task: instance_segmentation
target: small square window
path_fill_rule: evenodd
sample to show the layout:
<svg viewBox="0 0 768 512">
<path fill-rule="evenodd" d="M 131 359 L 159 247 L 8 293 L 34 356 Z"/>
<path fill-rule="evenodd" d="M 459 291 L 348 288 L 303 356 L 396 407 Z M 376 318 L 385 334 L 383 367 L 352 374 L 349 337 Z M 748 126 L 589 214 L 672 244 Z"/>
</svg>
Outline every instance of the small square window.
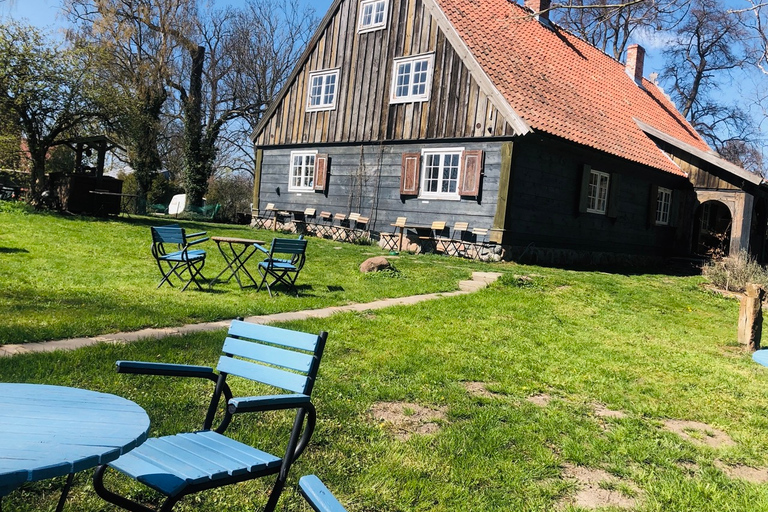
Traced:
<svg viewBox="0 0 768 512">
<path fill-rule="evenodd" d="M 309 74 L 309 80 L 306 111 L 329 110 L 335 109 L 336 101 L 339 70 L 313 72 Z"/>
<path fill-rule="evenodd" d="M 656 222 L 657 225 L 668 225 L 670 220 L 671 202 L 672 192 L 670 189 L 659 187 L 657 197 Z"/>
<path fill-rule="evenodd" d="M 594 170 L 591 170 L 590 176 L 589 187 L 587 195 L 587 212 L 602 214 L 606 213 L 607 209 L 608 189 L 609 186 L 610 174 Z"/>
<path fill-rule="evenodd" d="M 365 32 L 380 29 L 386 27 L 387 22 L 388 0 L 363 0 L 360 4 L 360 14 L 358 26 L 358 32 Z"/>
<path fill-rule="evenodd" d="M 312 191 L 314 184 L 314 176 L 316 151 L 293 151 L 291 154 L 289 184 L 288 191 Z"/>
<path fill-rule="evenodd" d="M 431 54 L 395 60 L 390 102 L 397 103 L 427 101 L 430 96 L 434 55 Z"/>
</svg>

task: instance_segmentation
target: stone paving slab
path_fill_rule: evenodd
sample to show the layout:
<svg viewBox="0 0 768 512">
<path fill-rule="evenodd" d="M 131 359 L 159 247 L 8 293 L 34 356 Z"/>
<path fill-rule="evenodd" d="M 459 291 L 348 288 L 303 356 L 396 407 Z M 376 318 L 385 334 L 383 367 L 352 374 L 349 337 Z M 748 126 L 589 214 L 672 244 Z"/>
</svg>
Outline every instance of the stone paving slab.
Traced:
<svg viewBox="0 0 768 512">
<path fill-rule="evenodd" d="M 192 324 L 177 327 L 151 328 L 136 331 L 107 334 L 91 337 L 76 338 L 35 343 L 0 345 L 0 357 L 7 357 L 26 353 L 49 352 L 59 350 L 72 350 L 100 343 L 129 343 L 144 339 L 158 339 L 170 336 L 177 336 L 190 333 L 225 329 L 229 327 L 230 320 Z M 399 305 L 410 305 L 425 301 L 471 293 L 486 287 L 497 280 L 503 274 L 494 272 L 473 272 L 472 279 L 460 282 L 458 291 L 393 298 L 366 303 L 291 312 L 287 312 L 268 315 L 246 317 L 245 321 L 260 324 L 268 324 L 312 318 L 325 318 L 338 313 L 353 311 L 358 312 L 373 310 Z"/>
</svg>

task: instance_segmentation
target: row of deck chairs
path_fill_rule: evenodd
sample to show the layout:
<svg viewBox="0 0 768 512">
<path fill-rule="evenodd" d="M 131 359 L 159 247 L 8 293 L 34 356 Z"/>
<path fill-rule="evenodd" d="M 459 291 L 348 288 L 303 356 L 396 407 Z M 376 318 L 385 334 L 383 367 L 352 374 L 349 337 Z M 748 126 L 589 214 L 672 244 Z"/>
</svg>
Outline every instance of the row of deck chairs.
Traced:
<svg viewBox="0 0 768 512">
<path fill-rule="evenodd" d="M 333 213 L 326 211 L 321 211 L 318 215 L 315 208 L 307 208 L 302 212 L 297 212 L 292 215 L 290 211 L 285 211 L 275 208 L 274 203 L 268 203 L 263 214 L 259 214 L 254 222 L 254 227 L 264 229 L 294 230 L 300 234 L 311 235 L 346 242 L 352 242 L 369 236 L 368 229 L 369 218 L 355 212 L 349 214 Z"/>
<path fill-rule="evenodd" d="M 422 252 L 438 252 L 453 256 L 458 256 L 475 259 L 480 251 L 494 244 L 488 241 L 489 229 L 476 227 L 469 229 L 468 222 L 456 222 L 451 229 L 445 221 L 433 221 L 428 230 L 420 230 L 418 237 Z M 397 250 L 399 242 L 399 230 L 407 227 L 407 217 L 397 217 L 392 235 L 384 238 L 384 249 Z"/>
</svg>

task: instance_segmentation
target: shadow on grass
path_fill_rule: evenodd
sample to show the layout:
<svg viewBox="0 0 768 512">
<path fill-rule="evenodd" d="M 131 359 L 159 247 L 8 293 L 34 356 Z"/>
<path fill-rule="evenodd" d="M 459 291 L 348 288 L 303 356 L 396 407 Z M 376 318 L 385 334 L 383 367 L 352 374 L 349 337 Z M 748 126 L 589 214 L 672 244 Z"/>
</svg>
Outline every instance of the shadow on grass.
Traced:
<svg viewBox="0 0 768 512">
<path fill-rule="evenodd" d="M 29 253 L 29 251 L 25 249 L 17 248 L 12 248 L 0 247 L 0 254 L 8 254 L 25 253 Z"/>
</svg>

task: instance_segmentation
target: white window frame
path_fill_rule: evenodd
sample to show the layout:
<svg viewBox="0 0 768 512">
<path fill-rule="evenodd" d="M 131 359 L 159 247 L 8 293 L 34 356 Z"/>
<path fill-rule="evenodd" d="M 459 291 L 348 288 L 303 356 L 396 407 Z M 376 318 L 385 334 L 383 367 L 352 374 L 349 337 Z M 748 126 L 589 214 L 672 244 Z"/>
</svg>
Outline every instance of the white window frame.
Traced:
<svg viewBox="0 0 768 512">
<path fill-rule="evenodd" d="M 588 184 L 587 197 L 587 212 L 606 215 L 608 206 L 608 197 L 610 185 L 610 174 L 600 171 L 594 170 L 590 170 L 590 179 Z"/>
<path fill-rule="evenodd" d="M 432 78 L 434 67 L 434 53 L 420 54 L 420 55 L 394 59 L 393 65 L 391 89 L 390 94 L 390 103 L 404 103 L 428 101 L 431 93 Z M 414 93 L 413 90 L 415 76 L 424 74 L 424 81 L 420 81 L 419 84 L 424 84 L 424 93 Z M 408 84 L 398 84 L 401 75 L 403 77 L 407 76 Z M 417 73 L 416 68 L 416 64 L 421 65 L 427 64 L 426 70 L 420 69 Z M 408 71 L 400 74 L 400 66 L 410 66 Z M 407 88 L 406 94 L 398 94 L 403 85 Z"/>
<path fill-rule="evenodd" d="M 389 9 L 389 4 L 388 0 L 361 0 L 359 8 L 358 33 L 363 33 L 382 29 L 387 26 Z M 376 22 L 377 8 L 380 5 L 384 6 L 381 11 L 383 13 L 381 21 Z M 370 23 L 366 24 L 364 22 L 366 15 L 366 8 L 368 7 L 372 8 L 370 14 L 371 19 Z"/>
<path fill-rule="evenodd" d="M 423 149 L 421 157 L 419 199 L 460 200 L 459 190 L 461 181 L 461 159 L 464 148 L 449 147 L 451 148 Z M 433 156 L 438 156 L 439 158 L 437 169 L 439 175 L 436 179 L 438 187 L 438 191 L 431 191 L 427 190 L 427 182 L 432 181 L 428 175 L 428 169 L 429 159 Z M 448 155 L 455 156 L 456 160 L 456 179 L 446 178 L 445 156 Z M 442 192 L 442 186 L 445 181 L 454 182 L 454 191 Z"/>
<path fill-rule="evenodd" d="M 336 107 L 336 100 L 338 96 L 339 82 L 339 78 L 340 72 L 338 68 L 336 69 L 315 71 L 309 73 L 307 89 L 306 107 L 306 111 L 334 110 Z M 312 103 L 316 77 L 320 79 L 320 92 L 319 96 L 320 102 L 314 106 Z M 329 102 L 326 97 L 327 95 L 326 89 L 329 83 L 328 80 L 333 76 L 333 95 Z"/>
<path fill-rule="evenodd" d="M 656 225 L 664 226 L 669 225 L 671 212 L 672 196 L 672 190 L 667 188 L 658 187 L 656 214 Z"/>
<path fill-rule="evenodd" d="M 317 150 L 303 150 L 301 151 L 291 151 L 290 156 L 288 182 L 288 191 L 293 192 L 314 191 L 314 175 Z M 295 158 L 302 158 L 301 163 L 297 166 L 295 162 Z M 295 183 L 295 178 L 299 178 L 299 184 Z M 300 172 L 298 174 L 294 173 L 296 169 Z"/>
</svg>

